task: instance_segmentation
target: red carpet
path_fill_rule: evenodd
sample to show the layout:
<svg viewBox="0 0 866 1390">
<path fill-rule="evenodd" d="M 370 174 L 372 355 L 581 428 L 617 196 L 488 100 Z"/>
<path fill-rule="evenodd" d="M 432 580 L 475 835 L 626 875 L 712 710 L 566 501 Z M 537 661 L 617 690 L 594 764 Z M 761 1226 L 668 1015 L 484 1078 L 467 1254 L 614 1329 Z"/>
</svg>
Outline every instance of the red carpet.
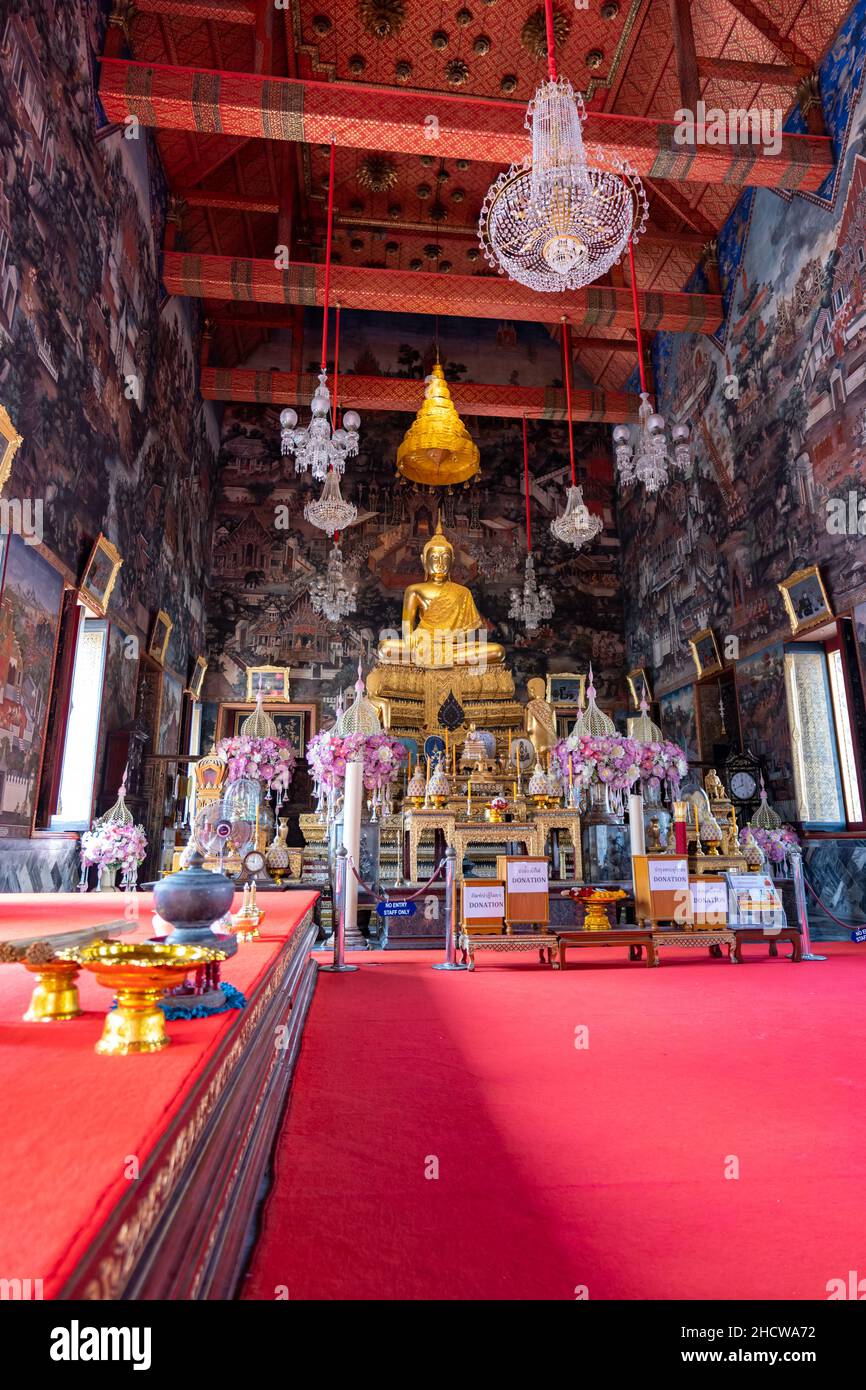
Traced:
<svg viewBox="0 0 866 1390">
<path fill-rule="evenodd" d="M 581 965 L 550 973 L 523 957 L 483 957 L 474 975 L 433 972 L 427 953 L 356 956 L 363 969 L 351 977 L 320 974 L 277 1154 L 275 1182 L 242 1296 L 271 1300 L 283 1285 L 292 1299 L 574 1299 L 576 1286 L 586 1285 L 591 1299 L 823 1299 L 828 1279 L 866 1272 L 866 1219 L 862 1188 L 866 1143 L 863 1021 L 866 998 L 866 951 L 837 943 L 825 964 L 793 965 L 751 946 L 742 966 L 671 951 L 654 971 L 603 951 L 580 952 Z M 575 1049 L 575 1029 L 588 1027 L 589 1049 Z M 725 1179 L 731 1155 L 739 1162 L 739 1180 Z M 424 1177 L 431 1156 L 438 1160 L 439 1180 Z"/>
</svg>

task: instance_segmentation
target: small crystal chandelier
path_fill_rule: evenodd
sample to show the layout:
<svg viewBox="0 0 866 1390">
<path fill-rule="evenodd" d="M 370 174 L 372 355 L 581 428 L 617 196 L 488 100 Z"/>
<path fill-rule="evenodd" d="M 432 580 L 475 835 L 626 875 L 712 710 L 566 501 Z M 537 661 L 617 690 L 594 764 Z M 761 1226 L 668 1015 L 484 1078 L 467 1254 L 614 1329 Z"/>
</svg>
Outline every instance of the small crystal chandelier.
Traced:
<svg viewBox="0 0 866 1390">
<path fill-rule="evenodd" d="M 337 472 L 331 470 L 326 477 L 321 497 L 308 502 L 304 508 L 304 516 L 311 524 L 324 531 L 330 536 L 345 529 L 354 523 L 357 517 L 357 507 L 343 498 L 340 489 L 339 476 Z"/>
<path fill-rule="evenodd" d="M 541 83 L 527 109 L 525 124 L 531 134 L 532 154 L 500 175 L 487 192 L 479 223 L 479 237 L 486 259 L 509 278 L 540 292 L 556 292 L 583 287 L 601 278 L 621 257 L 630 238 L 637 238 L 645 228 L 649 206 L 639 175 L 626 161 L 601 149 L 594 151 L 595 165 L 587 164 L 582 129 L 586 116 L 583 100 L 567 80 L 557 77 L 551 4 L 545 5 L 549 80 Z"/>
<path fill-rule="evenodd" d="M 532 550 L 527 424 L 525 415 L 523 421 L 523 461 L 526 519 L 527 551 L 522 593 L 516 586 L 510 590 L 509 618 L 521 623 L 527 632 L 536 631 L 541 623 L 554 615 L 554 604 L 549 590 L 546 585 L 537 585 Z"/>
<path fill-rule="evenodd" d="M 323 615 L 330 621 L 334 622 L 356 611 L 357 586 L 355 582 L 350 583 L 344 571 L 342 553 L 339 545 L 335 543 L 328 557 L 326 576 L 317 575 L 312 582 L 310 593 L 312 607 L 314 611 Z"/>
<path fill-rule="evenodd" d="M 675 425 L 671 432 L 671 444 L 668 443 L 666 422 L 663 416 L 654 410 L 647 387 L 636 285 L 633 246 L 629 243 L 629 258 L 634 307 L 637 351 L 641 390 L 637 448 L 633 450 L 631 427 L 623 424 L 614 427 L 613 438 L 617 470 L 621 484 L 627 485 L 633 482 L 641 482 L 649 494 L 654 494 L 668 484 L 670 469 L 675 468 L 684 474 L 688 473 L 691 463 L 688 426 L 683 423 Z"/>
<path fill-rule="evenodd" d="M 573 434 L 571 383 L 571 351 L 569 326 L 567 320 L 563 319 L 563 350 L 571 480 L 571 486 L 567 489 L 566 506 L 563 514 L 554 518 L 551 524 L 551 532 L 556 539 L 578 550 L 591 543 L 603 529 L 603 522 L 601 518 L 590 512 L 583 499 L 582 485 L 577 484 Z"/>
<path fill-rule="evenodd" d="M 298 413 L 292 408 L 285 408 L 280 415 L 282 456 L 295 455 L 295 473 L 311 472 L 313 479 L 324 480 L 330 471 L 344 473 L 346 460 L 357 455 L 360 417 L 353 409 L 344 413 L 341 427 L 337 427 L 337 394 L 340 306 L 337 304 L 335 338 L 334 399 L 332 407 L 327 381 L 328 322 L 334 195 L 335 145 L 332 137 L 330 144 L 330 154 L 321 361 L 318 384 L 311 401 L 311 417 L 309 427 L 298 429 Z"/>
<path fill-rule="evenodd" d="M 518 621 L 527 632 L 535 631 L 543 621 L 550 619 L 554 613 L 554 604 L 547 585 L 537 585 L 532 554 L 528 554 L 525 563 L 525 574 L 522 592 L 514 586 L 510 592 L 510 601 L 509 618 Z"/>
</svg>

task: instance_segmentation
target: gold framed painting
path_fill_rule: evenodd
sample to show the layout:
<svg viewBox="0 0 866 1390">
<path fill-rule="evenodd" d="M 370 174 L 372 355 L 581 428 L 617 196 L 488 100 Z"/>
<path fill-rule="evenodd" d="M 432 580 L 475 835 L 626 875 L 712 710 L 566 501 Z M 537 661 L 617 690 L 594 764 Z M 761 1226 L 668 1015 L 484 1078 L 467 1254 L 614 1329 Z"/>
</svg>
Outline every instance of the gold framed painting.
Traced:
<svg viewBox="0 0 866 1390">
<path fill-rule="evenodd" d="M 194 669 L 186 692 L 196 701 L 200 701 L 204 677 L 208 667 L 208 663 L 205 657 L 199 655 L 195 661 Z"/>
<path fill-rule="evenodd" d="M 164 611 L 160 610 L 156 617 L 149 645 L 146 653 L 161 665 L 164 665 L 169 641 L 173 626 L 173 622 Z"/>
<path fill-rule="evenodd" d="M 0 405 L 0 494 L 10 475 L 14 457 L 23 440 L 13 425 L 10 417 L 4 406 Z"/>
<path fill-rule="evenodd" d="M 87 606 L 93 609 L 100 617 L 104 616 L 123 560 L 115 546 L 101 532 L 93 546 L 79 586 L 79 594 Z"/>
<path fill-rule="evenodd" d="M 268 712 L 276 726 L 278 736 L 285 738 L 292 742 L 299 757 L 303 757 L 308 741 L 317 732 L 318 707 L 313 703 L 273 705 Z M 235 702 L 220 703 L 217 717 L 216 740 L 239 735 L 244 721 L 255 711 L 255 702 Z"/>
<path fill-rule="evenodd" d="M 795 636 L 831 620 L 834 615 L 818 567 L 811 566 L 795 572 L 779 584 L 792 632 Z"/>
<path fill-rule="evenodd" d="M 724 668 L 713 631 L 709 628 L 699 631 L 689 642 L 698 678 L 721 672 Z"/>
<path fill-rule="evenodd" d="M 577 705 L 583 702 L 585 694 L 586 674 L 562 672 L 548 674 L 546 680 L 546 700 L 554 705 Z"/>
<path fill-rule="evenodd" d="M 275 701 L 285 703 L 290 701 L 289 686 L 290 673 L 288 668 L 273 666 L 261 666 L 247 668 L 247 685 L 246 696 L 247 700 L 255 700 L 261 690 L 264 702 Z"/>
<path fill-rule="evenodd" d="M 636 668 L 628 672 L 626 679 L 633 708 L 639 709 L 642 696 L 645 690 L 648 703 L 652 703 L 653 696 L 649 680 L 644 668 Z"/>
</svg>

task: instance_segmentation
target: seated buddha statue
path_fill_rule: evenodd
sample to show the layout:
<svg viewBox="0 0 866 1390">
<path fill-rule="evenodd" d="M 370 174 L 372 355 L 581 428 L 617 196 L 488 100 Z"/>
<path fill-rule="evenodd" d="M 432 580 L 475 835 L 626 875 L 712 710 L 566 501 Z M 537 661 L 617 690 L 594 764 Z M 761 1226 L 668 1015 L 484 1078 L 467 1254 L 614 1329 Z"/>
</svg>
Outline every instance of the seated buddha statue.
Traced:
<svg viewBox="0 0 866 1390">
<path fill-rule="evenodd" d="M 378 648 L 379 662 L 386 664 L 410 664 L 426 668 L 471 665 L 501 665 L 505 657 L 504 647 L 487 639 L 486 628 L 469 589 L 450 578 L 454 556 L 453 547 L 443 532 L 440 518 L 436 531 L 422 549 L 424 580 L 408 585 L 404 593 L 402 616 L 402 638 L 383 639 Z"/>
</svg>

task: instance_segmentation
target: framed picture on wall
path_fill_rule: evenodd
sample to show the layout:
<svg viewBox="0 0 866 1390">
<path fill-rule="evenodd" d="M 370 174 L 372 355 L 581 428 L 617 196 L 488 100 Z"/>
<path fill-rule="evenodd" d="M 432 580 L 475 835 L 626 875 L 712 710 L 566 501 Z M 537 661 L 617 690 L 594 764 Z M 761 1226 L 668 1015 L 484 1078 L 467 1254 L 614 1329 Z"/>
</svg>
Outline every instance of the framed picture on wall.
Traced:
<svg viewBox="0 0 866 1390">
<path fill-rule="evenodd" d="M 111 594 L 123 561 L 115 546 L 100 532 L 92 549 L 80 583 L 79 590 L 82 600 L 101 617 L 105 616 Z"/>
<path fill-rule="evenodd" d="M 173 625 L 172 621 L 164 611 L 160 610 L 156 616 L 147 654 L 161 665 L 165 662 L 166 653 Z"/>
<path fill-rule="evenodd" d="M 635 668 L 627 674 L 627 682 L 631 701 L 634 709 L 639 709 L 642 696 L 645 691 L 648 703 L 652 703 L 653 696 L 649 679 L 644 668 Z"/>
<path fill-rule="evenodd" d="M 0 404 L 0 494 L 10 475 L 14 456 L 22 442 L 22 438 L 15 429 L 5 408 Z"/>
<path fill-rule="evenodd" d="M 817 565 L 796 572 L 777 585 L 781 592 L 793 635 L 798 635 L 832 618 L 833 614 Z"/>
<path fill-rule="evenodd" d="M 713 630 L 708 628 L 699 632 L 689 642 L 698 678 L 723 671 L 723 665 L 716 642 Z"/>
<path fill-rule="evenodd" d="M 578 705 L 583 701 L 584 697 L 586 678 L 585 674 L 567 673 L 549 673 L 546 679 L 546 697 L 549 702 L 555 705 L 559 704 Z"/>
<path fill-rule="evenodd" d="M 247 668 L 247 684 L 246 699 L 254 701 L 260 691 L 265 702 L 271 701 L 290 702 L 289 686 L 290 673 L 288 668 L 272 666 L 262 666 Z"/>
<path fill-rule="evenodd" d="M 304 754 L 307 742 L 317 732 L 317 707 L 313 704 L 270 704 L 267 713 L 276 725 L 278 736 L 288 739 L 293 745 L 300 759 Z M 255 711 L 255 702 L 245 701 L 236 703 L 220 704 L 217 722 L 217 742 L 223 738 L 240 735 L 242 723 Z"/>
<path fill-rule="evenodd" d="M 187 691 L 194 701 L 199 701 L 201 697 L 201 693 L 205 675 L 208 667 L 208 662 L 202 655 L 196 658 L 193 671 Z"/>
</svg>

